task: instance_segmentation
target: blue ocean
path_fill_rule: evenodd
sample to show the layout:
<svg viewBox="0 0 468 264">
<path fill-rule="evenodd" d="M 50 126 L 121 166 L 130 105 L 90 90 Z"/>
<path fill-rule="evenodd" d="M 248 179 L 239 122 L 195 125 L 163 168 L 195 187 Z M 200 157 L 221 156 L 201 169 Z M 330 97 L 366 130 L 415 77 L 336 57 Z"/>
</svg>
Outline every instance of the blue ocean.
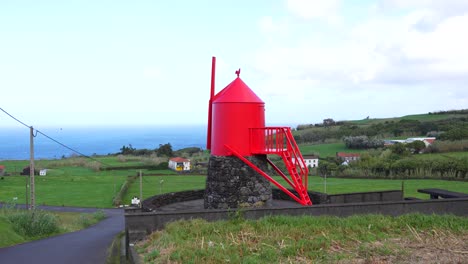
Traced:
<svg viewBox="0 0 468 264">
<path fill-rule="evenodd" d="M 206 125 L 188 125 L 186 126 L 151 126 L 99 127 L 70 127 L 36 128 L 41 132 L 65 145 L 86 155 L 105 155 L 119 152 L 122 146 L 131 144 L 135 148 L 140 149 L 144 148 L 149 149 L 153 149 L 158 148 L 160 144 L 171 143 L 173 150 L 189 147 L 198 147 L 204 149 L 206 148 Z M 30 143 L 29 136 L 30 130 L 26 127 L 19 126 L 12 128 L 0 128 L 0 160 L 16 160 L 29 159 L 29 149 Z M 38 132 L 34 140 L 34 151 L 35 159 L 58 159 L 71 156 L 74 152 L 49 139 Z"/>
</svg>

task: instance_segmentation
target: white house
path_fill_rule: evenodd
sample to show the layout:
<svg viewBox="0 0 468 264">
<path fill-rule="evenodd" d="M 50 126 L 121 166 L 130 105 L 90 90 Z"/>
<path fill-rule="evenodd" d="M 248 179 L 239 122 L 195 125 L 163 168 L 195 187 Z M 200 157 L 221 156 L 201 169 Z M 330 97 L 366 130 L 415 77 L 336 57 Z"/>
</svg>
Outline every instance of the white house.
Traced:
<svg viewBox="0 0 468 264">
<path fill-rule="evenodd" d="M 40 176 L 46 176 L 47 174 L 47 169 L 41 169 L 39 173 Z"/>
<path fill-rule="evenodd" d="M 310 168 L 318 167 L 319 157 L 315 155 L 304 155 L 303 157 L 307 167 L 312 167 Z"/>
<path fill-rule="evenodd" d="M 311 168 L 318 167 L 318 165 L 319 157 L 315 155 L 303 155 L 303 160 L 304 158 L 305 164 L 306 166 Z M 292 162 L 296 161 L 294 160 L 296 159 L 292 158 Z"/>
<path fill-rule="evenodd" d="M 169 168 L 176 171 L 190 171 L 190 161 L 191 160 L 180 157 L 173 157 L 175 158 L 170 158 L 168 165 Z"/>
</svg>

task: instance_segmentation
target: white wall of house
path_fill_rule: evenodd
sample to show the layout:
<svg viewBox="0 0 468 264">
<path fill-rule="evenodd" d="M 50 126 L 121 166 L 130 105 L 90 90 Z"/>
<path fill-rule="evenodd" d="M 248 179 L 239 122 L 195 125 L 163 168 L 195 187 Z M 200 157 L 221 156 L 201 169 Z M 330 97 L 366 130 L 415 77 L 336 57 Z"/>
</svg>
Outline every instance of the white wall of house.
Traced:
<svg viewBox="0 0 468 264">
<path fill-rule="evenodd" d="M 304 158 L 305 162 L 307 167 L 318 167 L 318 159 L 310 159 Z"/>
<path fill-rule="evenodd" d="M 177 171 L 181 171 L 181 170 L 185 171 L 189 171 L 190 169 L 190 161 L 179 162 L 171 160 L 169 160 L 168 167 L 173 170 Z"/>
<path fill-rule="evenodd" d="M 303 157 L 304 161 L 305 161 L 305 165 L 308 167 L 318 167 L 318 158 L 311 158 Z M 292 162 L 294 163 L 295 162 L 295 158 L 292 158 Z"/>
</svg>

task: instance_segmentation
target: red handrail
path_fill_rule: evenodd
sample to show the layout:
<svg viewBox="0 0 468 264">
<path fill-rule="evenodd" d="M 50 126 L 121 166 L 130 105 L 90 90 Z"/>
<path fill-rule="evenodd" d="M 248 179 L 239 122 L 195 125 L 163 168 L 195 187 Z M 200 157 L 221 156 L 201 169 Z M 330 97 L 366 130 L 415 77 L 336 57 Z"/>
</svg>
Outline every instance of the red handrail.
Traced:
<svg viewBox="0 0 468 264">
<path fill-rule="evenodd" d="M 251 152 L 254 154 L 273 154 L 281 156 L 291 176 L 291 180 L 270 161 L 269 161 L 272 166 L 286 181 L 289 185 L 297 191 L 300 200 L 307 204 L 311 204 L 307 192 L 308 178 L 308 169 L 289 127 L 265 127 L 261 128 L 250 128 L 250 140 Z"/>
</svg>

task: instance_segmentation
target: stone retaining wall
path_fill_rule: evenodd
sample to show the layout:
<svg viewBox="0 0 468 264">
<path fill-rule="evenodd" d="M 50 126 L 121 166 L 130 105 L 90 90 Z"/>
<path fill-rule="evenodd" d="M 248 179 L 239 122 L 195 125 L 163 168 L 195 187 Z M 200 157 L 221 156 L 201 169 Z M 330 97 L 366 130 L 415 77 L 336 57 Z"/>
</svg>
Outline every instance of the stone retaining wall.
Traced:
<svg viewBox="0 0 468 264">
<path fill-rule="evenodd" d="M 256 205 L 270 205 L 272 198 L 272 191 L 270 182 L 237 157 L 231 156 L 211 156 L 209 161 L 204 200 L 204 207 L 207 209 L 220 209 L 235 208 Z M 264 171 L 268 171 L 268 164 L 266 159 L 266 155 L 258 155 L 254 156 L 246 157 L 249 161 L 253 163 L 259 168 Z"/>
</svg>

